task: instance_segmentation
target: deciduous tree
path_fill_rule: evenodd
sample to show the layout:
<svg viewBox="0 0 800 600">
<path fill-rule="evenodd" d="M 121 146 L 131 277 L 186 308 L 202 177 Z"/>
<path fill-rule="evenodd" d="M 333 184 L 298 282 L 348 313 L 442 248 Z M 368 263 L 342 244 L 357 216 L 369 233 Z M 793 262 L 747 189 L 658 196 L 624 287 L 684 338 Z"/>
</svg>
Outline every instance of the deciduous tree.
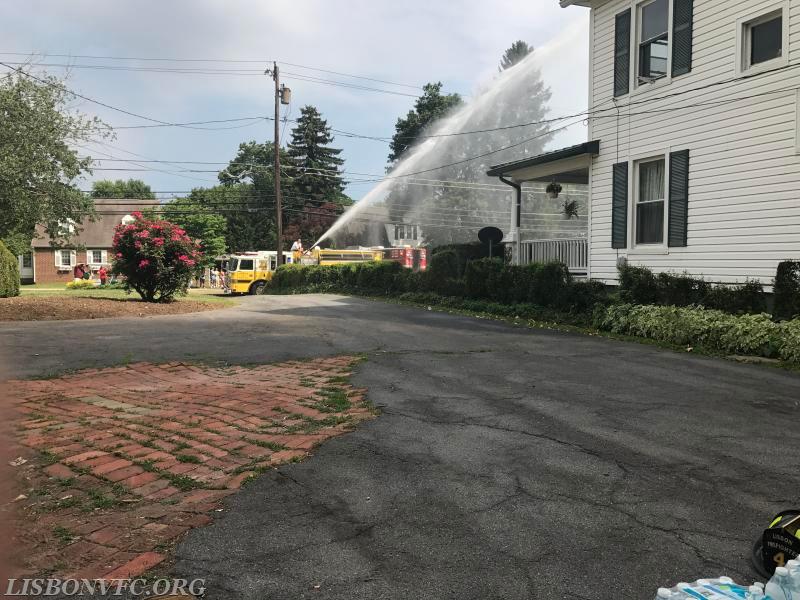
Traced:
<svg viewBox="0 0 800 600">
<path fill-rule="evenodd" d="M 215 258 L 225 253 L 227 249 L 226 239 L 227 219 L 213 206 L 205 205 L 190 197 L 188 198 L 177 198 L 163 205 L 161 212 L 163 218 L 180 226 L 192 240 L 199 241 L 201 250 L 205 258 L 204 265 L 212 264 Z"/>
<path fill-rule="evenodd" d="M 423 89 L 423 95 L 417 99 L 414 108 L 407 113 L 406 117 L 398 119 L 395 126 L 396 131 L 390 144 L 389 160 L 391 164 L 396 163 L 405 153 L 408 149 L 418 141 L 420 135 L 433 123 L 463 103 L 461 96 L 457 93 L 447 94 L 442 94 L 442 82 L 426 84 Z"/>
<path fill-rule="evenodd" d="M 81 222 L 85 216 L 92 214 L 92 201 L 75 186 L 76 180 L 90 172 L 91 159 L 80 155 L 72 146 L 109 136 L 111 130 L 98 119 L 88 117 L 69 107 L 73 98 L 60 79 L 44 75 L 34 75 L 23 71 L 3 77 L 0 81 L 0 202 L 0 236 L 15 255 L 29 249 L 37 225 L 42 225 L 55 242 L 63 240 L 69 229 L 62 226 L 66 222 Z"/>
<path fill-rule="evenodd" d="M 112 198 L 135 199 L 155 199 L 156 195 L 152 191 L 149 185 L 142 181 L 137 179 L 129 179 L 127 180 L 101 180 L 93 182 L 91 194 L 92 198 Z"/>
</svg>

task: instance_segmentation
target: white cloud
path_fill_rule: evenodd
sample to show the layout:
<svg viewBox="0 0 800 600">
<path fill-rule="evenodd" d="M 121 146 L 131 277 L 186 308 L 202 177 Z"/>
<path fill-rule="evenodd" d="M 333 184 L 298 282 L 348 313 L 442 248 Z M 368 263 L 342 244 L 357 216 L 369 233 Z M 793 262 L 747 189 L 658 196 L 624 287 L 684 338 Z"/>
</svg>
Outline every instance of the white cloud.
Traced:
<svg viewBox="0 0 800 600">
<path fill-rule="evenodd" d="M 588 41 L 587 14 L 583 9 L 560 9 L 556 0 L 463 0 L 456 2 L 361 0 L 73 0 L 68 3 L 51 0 L 34 0 L 8 4 L 0 29 L 6 50 L 118 56 L 184 58 L 271 59 L 413 84 L 442 80 L 447 89 L 468 93 L 495 73 L 502 52 L 516 39 L 523 39 L 540 49 L 543 78 L 552 89 L 551 114 L 579 111 L 586 103 Z M 240 77 L 119 72 L 75 69 L 69 85 L 85 94 L 132 111 L 165 120 L 197 120 L 271 114 L 271 81 L 264 76 Z M 293 81 L 288 74 L 285 81 L 294 91 L 294 115 L 304 103 L 317 105 L 334 128 L 381 135 L 391 134 L 395 120 L 412 106 L 414 99 Z M 185 130 L 136 130 L 121 133 L 116 145 L 152 157 L 195 160 L 225 160 L 233 156 L 239 140 L 270 137 L 271 126 L 264 124 L 214 133 Z M 349 170 L 382 173 L 388 149 L 385 145 L 341 138 Z M 161 189 L 185 189 L 188 181 L 157 173 L 134 173 Z M 138 120 L 84 103 L 83 110 L 97 113 L 113 124 L 133 124 Z M 282 68 L 288 73 L 308 72 L 288 65 Z M 388 87 L 374 82 L 348 80 L 369 86 Z M 343 79 L 333 74 L 312 73 L 322 78 Z M 98 64 L 86 59 L 73 59 L 74 64 Z M 247 68 L 265 68 L 266 64 L 242 64 Z M 354 194 L 364 193 L 364 185 L 353 189 Z M 126 176 L 115 171 L 97 175 Z M 191 175 L 212 180 L 213 175 Z"/>
</svg>

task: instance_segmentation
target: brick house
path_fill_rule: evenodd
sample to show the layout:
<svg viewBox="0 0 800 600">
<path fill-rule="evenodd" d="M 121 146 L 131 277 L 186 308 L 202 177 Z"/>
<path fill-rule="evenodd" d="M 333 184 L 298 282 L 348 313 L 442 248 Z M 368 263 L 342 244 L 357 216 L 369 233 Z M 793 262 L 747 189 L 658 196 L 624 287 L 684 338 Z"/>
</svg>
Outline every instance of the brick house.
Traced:
<svg viewBox="0 0 800 600">
<path fill-rule="evenodd" d="M 124 221 L 131 219 L 131 213 L 159 205 L 157 200 L 94 199 L 97 217 L 93 222 L 87 218 L 79 225 L 67 224 L 72 233 L 69 246 L 53 247 L 50 238 L 41 227 L 37 227 L 36 236 L 33 241 L 31 251 L 18 257 L 21 283 L 67 283 L 73 279 L 73 268 L 78 264 L 83 263 L 89 265 L 94 272 L 101 266 L 110 266 L 111 260 L 110 254 L 115 227 Z"/>
</svg>

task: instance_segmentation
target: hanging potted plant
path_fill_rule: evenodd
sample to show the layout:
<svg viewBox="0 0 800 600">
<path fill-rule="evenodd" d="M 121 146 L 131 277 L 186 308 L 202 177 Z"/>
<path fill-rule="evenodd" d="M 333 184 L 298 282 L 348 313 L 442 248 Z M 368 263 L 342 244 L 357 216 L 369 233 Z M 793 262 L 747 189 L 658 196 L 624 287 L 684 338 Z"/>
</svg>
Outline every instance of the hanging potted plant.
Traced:
<svg viewBox="0 0 800 600">
<path fill-rule="evenodd" d="M 565 199 L 562 208 L 564 216 L 568 219 L 579 218 L 578 205 L 577 200 Z"/>
<path fill-rule="evenodd" d="M 552 199 L 557 199 L 563 188 L 561 185 L 555 181 L 554 181 L 547 185 L 546 190 L 547 195 Z"/>
</svg>

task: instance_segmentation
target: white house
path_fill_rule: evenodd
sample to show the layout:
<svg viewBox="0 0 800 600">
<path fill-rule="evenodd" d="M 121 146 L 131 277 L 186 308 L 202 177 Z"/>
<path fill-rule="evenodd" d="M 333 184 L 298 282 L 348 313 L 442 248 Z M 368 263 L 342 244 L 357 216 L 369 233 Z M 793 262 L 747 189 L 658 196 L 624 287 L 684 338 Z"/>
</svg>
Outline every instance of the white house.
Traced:
<svg viewBox="0 0 800 600">
<path fill-rule="evenodd" d="M 660 271 L 686 272 L 712 281 L 730 283 L 754 277 L 769 285 L 781 260 L 800 257 L 800 0 L 559 0 L 562 6 L 590 7 L 590 55 L 589 143 L 492 168 L 490 173 L 515 183 L 584 176 L 589 186 L 589 277 L 615 284 L 617 263 L 622 259 Z"/>
<path fill-rule="evenodd" d="M 421 246 L 423 242 L 423 236 L 422 229 L 419 225 L 402 223 L 385 223 L 384 225 L 388 241 L 390 247 L 402 247 L 406 246 L 417 247 Z"/>
</svg>

